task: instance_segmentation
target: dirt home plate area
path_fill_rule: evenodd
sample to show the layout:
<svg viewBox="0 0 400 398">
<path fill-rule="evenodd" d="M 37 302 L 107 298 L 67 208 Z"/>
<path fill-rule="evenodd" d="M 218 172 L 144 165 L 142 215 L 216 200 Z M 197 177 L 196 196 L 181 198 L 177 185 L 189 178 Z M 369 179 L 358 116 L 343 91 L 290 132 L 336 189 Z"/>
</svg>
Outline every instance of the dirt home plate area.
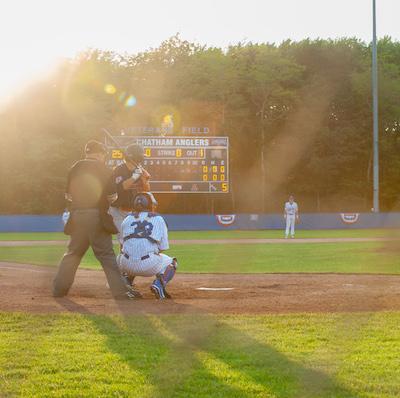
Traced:
<svg viewBox="0 0 400 398">
<path fill-rule="evenodd" d="M 103 271 L 79 269 L 73 286 L 67 298 L 52 298 L 50 288 L 56 268 L 1 262 L 0 267 L 1 288 L 0 293 L 0 311 L 16 311 L 32 313 L 56 313 L 71 312 L 95 314 L 111 314 L 170 313 L 253 314 L 302 312 L 340 312 L 400 310 L 400 276 L 388 275 L 330 274 L 178 274 L 168 288 L 173 299 L 157 302 L 149 289 L 151 278 L 137 278 L 137 286 L 144 296 L 142 300 L 120 301 L 113 300 L 107 287 Z"/>
</svg>

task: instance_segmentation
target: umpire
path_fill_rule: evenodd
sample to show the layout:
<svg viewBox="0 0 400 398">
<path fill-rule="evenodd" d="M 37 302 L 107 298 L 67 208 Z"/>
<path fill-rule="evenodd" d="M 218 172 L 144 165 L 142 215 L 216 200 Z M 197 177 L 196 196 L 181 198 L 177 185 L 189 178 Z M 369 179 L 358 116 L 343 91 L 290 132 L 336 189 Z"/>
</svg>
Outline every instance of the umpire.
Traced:
<svg viewBox="0 0 400 398">
<path fill-rule="evenodd" d="M 124 283 L 119 272 L 113 247 L 111 234 L 114 227 L 110 222 L 111 218 L 107 213 L 110 201 L 115 199 L 116 193 L 111 180 L 111 172 L 105 165 L 107 151 L 102 143 L 95 141 L 89 141 L 85 147 L 85 159 L 76 162 L 69 171 L 66 195 L 67 200 L 70 201 L 70 215 L 64 231 L 70 236 L 67 253 L 65 253 L 59 265 L 57 273 L 53 283 L 53 296 L 60 297 L 67 295 L 74 280 L 75 274 L 82 258 L 90 246 L 102 266 L 114 298 L 133 298 L 132 293 Z"/>
</svg>

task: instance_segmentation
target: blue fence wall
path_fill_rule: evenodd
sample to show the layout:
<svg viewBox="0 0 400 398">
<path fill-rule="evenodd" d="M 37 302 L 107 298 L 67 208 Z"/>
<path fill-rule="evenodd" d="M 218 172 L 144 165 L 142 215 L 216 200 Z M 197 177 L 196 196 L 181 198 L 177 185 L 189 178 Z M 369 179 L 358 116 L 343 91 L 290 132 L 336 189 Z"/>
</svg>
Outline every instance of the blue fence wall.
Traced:
<svg viewBox="0 0 400 398">
<path fill-rule="evenodd" d="M 260 215 L 240 214 L 233 217 L 229 216 L 199 215 L 164 215 L 171 230 L 233 230 L 282 229 L 284 226 L 284 220 L 281 214 Z M 296 227 L 300 229 L 344 229 L 373 228 L 400 228 L 400 213 L 370 213 L 348 214 L 346 217 L 339 213 L 320 213 L 318 214 L 302 214 L 300 223 Z M 40 216 L 34 215 L 13 215 L 9 216 L 0 216 L 0 232 L 53 232 L 62 231 L 62 226 L 61 216 L 57 215 Z M 355 220 L 356 218 L 356 222 L 348 223 Z M 343 221 L 343 216 L 347 221 Z"/>
</svg>

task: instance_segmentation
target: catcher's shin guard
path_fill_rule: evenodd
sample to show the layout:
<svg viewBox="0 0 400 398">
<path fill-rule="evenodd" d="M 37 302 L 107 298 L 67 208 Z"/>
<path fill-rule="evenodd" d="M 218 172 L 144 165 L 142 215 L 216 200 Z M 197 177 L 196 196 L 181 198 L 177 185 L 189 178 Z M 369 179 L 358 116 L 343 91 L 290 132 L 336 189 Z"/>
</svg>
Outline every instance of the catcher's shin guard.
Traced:
<svg viewBox="0 0 400 398">
<path fill-rule="evenodd" d="M 167 266 L 163 274 L 158 274 L 156 280 L 154 280 L 151 289 L 155 296 L 159 299 L 172 298 L 166 290 L 166 286 L 173 278 L 176 272 L 176 269 L 178 265 L 176 257 L 174 258 L 171 264 Z"/>
<path fill-rule="evenodd" d="M 176 272 L 177 264 L 178 266 L 176 258 L 174 258 L 172 263 L 166 267 L 165 271 L 164 272 L 161 276 L 164 287 L 166 286 L 166 284 L 172 280 Z"/>
</svg>

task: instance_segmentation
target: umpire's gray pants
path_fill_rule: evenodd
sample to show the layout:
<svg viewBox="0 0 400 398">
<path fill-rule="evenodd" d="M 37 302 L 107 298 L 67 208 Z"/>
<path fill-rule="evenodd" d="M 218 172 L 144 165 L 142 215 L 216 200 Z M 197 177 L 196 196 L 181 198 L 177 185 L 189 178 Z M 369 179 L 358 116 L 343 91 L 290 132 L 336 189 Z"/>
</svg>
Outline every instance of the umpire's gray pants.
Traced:
<svg viewBox="0 0 400 398">
<path fill-rule="evenodd" d="M 57 273 L 53 283 L 53 296 L 58 297 L 66 296 L 72 284 L 78 267 L 82 258 L 90 246 L 91 246 L 96 257 L 102 265 L 104 271 L 113 296 L 116 298 L 124 298 L 127 289 L 121 277 L 116 261 L 112 240 L 112 235 L 106 232 L 102 226 L 98 209 L 83 209 L 71 211 L 72 223 L 72 231 L 67 251 L 64 255 L 59 265 Z"/>
</svg>

